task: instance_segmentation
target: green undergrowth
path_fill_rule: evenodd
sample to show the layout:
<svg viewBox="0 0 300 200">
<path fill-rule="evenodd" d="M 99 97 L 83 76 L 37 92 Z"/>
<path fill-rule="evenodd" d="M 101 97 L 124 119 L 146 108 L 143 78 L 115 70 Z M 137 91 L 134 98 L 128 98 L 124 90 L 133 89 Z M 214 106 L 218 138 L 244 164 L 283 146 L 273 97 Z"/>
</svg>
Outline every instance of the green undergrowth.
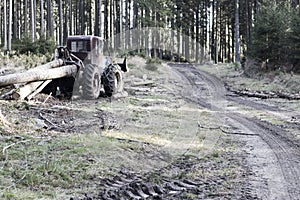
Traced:
<svg viewBox="0 0 300 200">
<path fill-rule="evenodd" d="M 45 55 L 40 55 L 30 54 L 30 53 L 27 55 L 23 54 L 17 55 L 11 55 L 11 56 L 0 54 L 0 69 L 3 69 L 8 70 L 13 72 L 16 71 L 32 68 L 40 65 L 50 61 L 51 58 Z"/>
</svg>

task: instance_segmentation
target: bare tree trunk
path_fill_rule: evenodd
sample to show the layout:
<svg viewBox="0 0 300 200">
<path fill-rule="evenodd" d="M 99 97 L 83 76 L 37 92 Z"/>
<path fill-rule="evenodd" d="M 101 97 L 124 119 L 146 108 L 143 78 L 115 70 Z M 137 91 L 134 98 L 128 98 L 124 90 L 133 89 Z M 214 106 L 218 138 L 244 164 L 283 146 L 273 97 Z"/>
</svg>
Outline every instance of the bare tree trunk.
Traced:
<svg viewBox="0 0 300 200">
<path fill-rule="evenodd" d="M 239 0 L 235 0 L 235 62 L 240 62 L 240 42 L 239 25 Z"/>
<path fill-rule="evenodd" d="M 59 45 L 62 46 L 63 44 L 63 11 L 62 4 L 62 0 L 59 0 L 58 10 L 59 14 Z"/>
<path fill-rule="evenodd" d="M 93 1 L 89 0 L 89 5 L 88 3 L 89 9 L 88 14 L 89 18 L 88 23 L 89 21 L 89 35 L 92 35 L 93 34 L 92 21 L 92 2 Z"/>
<path fill-rule="evenodd" d="M 83 34 L 84 36 L 85 32 L 85 19 L 86 21 L 85 14 L 85 4 L 84 0 L 80 0 L 80 6 L 79 10 L 80 16 L 79 15 L 80 21 L 80 34 Z"/>
<path fill-rule="evenodd" d="M 4 17 L 3 15 L 4 19 L 4 45 L 3 49 L 6 50 L 7 50 L 7 33 L 8 35 L 7 30 L 7 0 L 4 0 Z"/>
<path fill-rule="evenodd" d="M 31 36 L 32 42 L 35 42 L 35 13 L 34 0 L 31 0 Z"/>
<path fill-rule="evenodd" d="M 212 23 L 211 42 L 210 47 L 211 45 L 211 59 L 215 62 L 216 57 L 215 54 L 215 50 L 216 46 L 215 41 L 215 0 L 213 0 L 212 3 L 212 15 L 211 13 L 212 19 L 211 18 Z"/>
<path fill-rule="evenodd" d="M 196 14 L 196 37 L 195 35 L 196 39 L 196 55 L 195 62 L 198 63 L 199 63 L 200 58 L 199 60 L 200 43 L 199 45 L 200 41 L 199 39 L 200 37 L 200 30 L 199 32 L 200 26 L 200 17 L 199 19 L 200 11 L 200 5 L 197 5 Z"/>
<path fill-rule="evenodd" d="M 13 15 L 12 13 L 13 21 L 12 36 L 12 38 L 17 39 L 18 37 L 18 18 L 19 20 L 18 16 L 19 18 L 18 13 L 18 9 L 19 3 L 17 2 L 13 2 L 12 5 Z"/>
<path fill-rule="evenodd" d="M 95 19 L 94 30 L 94 34 L 101 37 L 102 33 L 102 0 L 95 0 Z"/>
<path fill-rule="evenodd" d="M 130 20 L 129 17 L 129 0 L 126 0 L 125 3 L 125 9 L 124 7 L 125 11 L 125 49 L 128 49 L 129 45 L 129 21 Z"/>
<path fill-rule="evenodd" d="M 99 2 L 99 24 L 98 22 L 99 30 L 99 35 L 101 38 L 102 34 L 102 0 L 98 0 Z"/>
<path fill-rule="evenodd" d="M 41 15 L 40 24 L 41 28 L 40 29 L 40 34 L 43 39 L 45 35 L 44 33 L 45 31 L 44 24 L 44 0 L 40 0 L 40 17 Z"/>
<path fill-rule="evenodd" d="M 69 35 L 73 35 L 73 9 L 72 11 L 73 7 L 72 0 L 70 0 L 69 3 Z"/>
<path fill-rule="evenodd" d="M 26 38 L 28 35 L 28 0 L 24 0 L 24 34 Z"/>
<path fill-rule="evenodd" d="M 110 1 L 109 6 L 110 7 L 109 10 L 109 31 L 110 45 L 112 48 L 113 42 L 113 37 L 114 33 L 113 26 L 113 2 L 115 1 Z"/>
<path fill-rule="evenodd" d="M 115 45 L 114 43 L 115 49 L 118 49 L 120 46 L 120 39 L 121 23 L 121 14 L 122 10 L 121 12 L 120 2 L 121 4 L 120 0 L 116 0 L 115 3 L 115 11 L 116 15 L 115 20 Z"/>
<path fill-rule="evenodd" d="M 109 0 L 105 0 L 104 7 L 104 39 L 108 39 L 109 38 L 108 27 L 109 27 L 108 22 L 108 12 Z"/>
<path fill-rule="evenodd" d="M 67 37 L 68 37 L 68 13 L 67 1 L 63 1 L 63 9 L 64 15 L 63 13 L 64 18 L 63 29 L 63 45 L 65 45 Z"/>
<path fill-rule="evenodd" d="M 54 36 L 53 21 L 53 11 L 52 0 L 47 0 L 47 31 L 50 37 L 53 37 Z"/>
<path fill-rule="evenodd" d="M 13 10 L 12 0 L 10 0 L 9 3 L 9 22 L 8 26 L 9 24 L 8 37 L 8 50 L 10 53 L 12 49 L 11 45 L 12 35 L 12 12 L 13 14 L 12 10 Z"/>
</svg>

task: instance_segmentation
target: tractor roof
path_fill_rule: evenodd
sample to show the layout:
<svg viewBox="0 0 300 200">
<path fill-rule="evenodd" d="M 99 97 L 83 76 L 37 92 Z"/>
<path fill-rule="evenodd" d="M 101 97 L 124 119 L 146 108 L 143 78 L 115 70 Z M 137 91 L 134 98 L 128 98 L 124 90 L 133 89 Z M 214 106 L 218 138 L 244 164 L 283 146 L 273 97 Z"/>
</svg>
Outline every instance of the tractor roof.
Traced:
<svg viewBox="0 0 300 200">
<path fill-rule="evenodd" d="M 71 35 L 73 36 L 68 36 L 67 40 L 92 40 L 94 38 L 99 40 L 103 40 L 103 38 L 101 37 L 89 35 Z"/>
</svg>

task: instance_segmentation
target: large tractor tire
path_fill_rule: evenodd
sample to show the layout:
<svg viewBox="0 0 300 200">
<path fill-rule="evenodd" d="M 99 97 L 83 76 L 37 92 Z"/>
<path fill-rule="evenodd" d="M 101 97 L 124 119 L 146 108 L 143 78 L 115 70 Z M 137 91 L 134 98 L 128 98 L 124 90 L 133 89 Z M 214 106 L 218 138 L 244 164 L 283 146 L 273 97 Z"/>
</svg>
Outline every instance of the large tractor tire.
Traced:
<svg viewBox="0 0 300 200">
<path fill-rule="evenodd" d="M 104 89 L 106 95 L 110 97 L 114 94 L 123 91 L 123 87 L 124 85 L 121 71 L 117 69 L 117 67 L 113 65 L 109 65 L 109 66 L 105 68 L 102 77 L 102 81 Z"/>
<path fill-rule="evenodd" d="M 95 65 L 90 64 L 86 65 L 83 75 L 83 97 L 87 99 L 94 99 L 98 98 L 100 94 L 101 84 L 101 77 L 99 69 L 96 65 Z"/>
</svg>

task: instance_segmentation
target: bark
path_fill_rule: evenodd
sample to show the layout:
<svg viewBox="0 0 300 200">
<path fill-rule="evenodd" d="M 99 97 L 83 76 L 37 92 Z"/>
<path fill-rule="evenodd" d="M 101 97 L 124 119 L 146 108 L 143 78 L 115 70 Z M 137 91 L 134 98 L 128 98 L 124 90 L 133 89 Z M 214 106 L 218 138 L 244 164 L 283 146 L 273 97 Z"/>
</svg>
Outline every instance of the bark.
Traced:
<svg viewBox="0 0 300 200">
<path fill-rule="evenodd" d="M 116 0 L 115 5 L 116 18 L 115 19 L 115 44 L 114 46 L 116 50 L 120 47 L 120 39 L 121 23 L 121 15 L 120 0 Z"/>
<path fill-rule="evenodd" d="M 235 0 L 235 62 L 240 62 L 240 42 L 239 25 L 239 0 Z"/>
<path fill-rule="evenodd" d="M 104 39 L 108 39 L 109 38 L 108 29 L 108 11 L 109 1 L 107 0 L 105 0 L 104 7 Z"/>
<path fill-rule="evenodd" d="M 44 26 L 44 0 L 41 0 L 40 3 L 40 10 L 41 8 L 40 13 L 41 18 L 40 20 L 40 24 L 41 28 L 40 29 L 40 33 L 41 37 L 44 37 L 45 36 L 44 31 L 45 33 Z"/>
<path fill-rule="evenodd" d="M 63 31 L 63 45 L 67 44 L 66 43 L 66 42 L 68 35 L 68 12 L 67 1 L 63 1 L 63 8 L 64 16 Z"/>
<path fill-rule="evenodd" d="M 59 67 L 63 65 L 64 61 L 62 59 L 59 59 L 55 60 L 45 64 L 39 66 L 31 69 L 27 71 L 41 70 L 45 69 L 49 69 Z"/>
<path fill-rule="evenodd" d="M 102 37 L 102 0 L 98 0 L 99 2 L 99 24 L 98 22 L 99 30 L 99 36 Z"/>
<path fill-rule="evenodd" d="M 43 90 L 52 80 L 45 80 L 47 81 L 43 81 L 41 85 L 37 88 L 29 95 L 26 97 L 24 97 L 28 100 L 32 99 L 32 98 Z"/>
<path fill-rule="evenodd" d="M 211 36 L 211 58 L 215 63 L 216 58 L 215 53 L 216 44 L 215 43 L 215 15 L 214 17 L 215 13 L 215 0 L 213 0 L 212 3 L 212 23 L 211 27 L 212 25 Z"/>
<path fill-rule="evenodd" d="M 7 50 L 7 0 L 4 0 L 4 17 L 3 15 L 4 19 L 4 45 L 3 49 L 6 50 Z"/>
<path fill-rule="evenodd" d="M 73 15 L 72 8 L 73 10 L 72 0 L 70 0 L 69 5 L 69 35 L 73 35 Z"/>
<path fill-rule="evenodd" d="M 32 42 L 35 42 L 35 22 L 36 24 L 35 19 L 35 11 L 34 0 L 31 0 L 31 32 Z"/>
<path fill-rule="evenodd" d="M 75 65 L 66 65 L 68 66 L 64 66 L 57 68 L 49 69 L 45 71 L 44 69 L 40 70 L 35 70 L 27 72 L 22 73 L 12 74 L 0 77 L 0 86 L 5 86 L 13 84 L 28 82 L 36 81 L 49 80 L 59 78 L 72 76 L 76 75 L 77 71 L 77 66 Z"/>
<path fill-rule="evenodd" d="M 54 36 L 53 21 L 53 11 L 52 0 L 47 0 L 47 29 L 48 29 L 47 31 L 50 37 L 53 37 Z"/>
<path fill-rule="evenodd" d="M 89 25 L 88 27 L 89 29 L 88 34 L 91 35 L 93 34 L 92 21 L 92 10 L 91 12 L 92 8 L 92 2 L 93 1 L 89 0 L 88 7 L 89 8 L 88 13 L 88 17 L 89 17 L 88 21 Z"/>
<path fill-rule="evenodd" d="M 16 100 L 18 99 L 23 100 L 29 95 L 33 92 L 37 90 L 37 88 L 38 88 L 46 81 L 35 81 L 37 82 L 32 82 L 27 84 L 22 87 L 21 87 L 16 91 L 12 94 L 12 98 Z"/>
<path fill-rule="evenodd" d="M 62 46 L 63 44 L 63 11 L 62 4 L 62 0 L 59 0 L 59 7 L 58 5 L 59 9 L 58 7 L 59 17 L 59 45 Z"/>
<path fill-rule="evenodd" d="M 196 26 L 196 34 L 195 32 L 196 36 L 195 34 L 196 40 L 196 50 L 195 61 L 196 63 L 200 63 L 199 60 L 201 59 L 199 59 L 200 43 L 199 45 L 200 39 L 199 41 L 200 35 L 200 30 L 199 32 L 200 26 L 200 17 L 199 19 L 200 12 L 200 8 L 199 10 L 200 5 L 197 5 L 196 16 L 196 24 L 195 22 Z"/>
<path fill-rule="evenodd" d="M 51 62 L 47 63 L 43 65 L 38 66 L 38 67 L 28 70 L 27 72 L 41 71 L 53 68 L 59 67 L 63 65 L 64 61 L 62 59 L 58 59 L 56 60 L 55 60 Z M 13 82 L 12 84 L 14 84 Z"/>
<path fill-rule="evenodd" d="M 80 6 L 79 10 L 80 16 L 79 15 L 80 21 L 80 34 L 84 35 L 85 33 L 85 20 L 86 22 L 85 13 L 85 2 L 84 0 L 80 0 Z"/>
<path fill-rule="evenodd" d="M 280 92 L 276 92 L 258 91 L 240 90 L 236 90 L 231 88 L 227 86 L 227 90 L 233 93 L 234 95 L 243 96 L 258 98 L 265 99 L 275 98 L 279 98 L 291 100 L 300 100 L 300 96 L 299 94 L 295 94 Z"/>
<path fill-rule="evenodd" d="M 13 7 L 12 2 L 13 4 L 12 0 L 10 0 L 9 3 L 9 20 L 8 24 L 9 22 L 8 26 L 9 24 L 8 37 L 8 50 L 10 53 L 12 49 L 11 45 L 12 35 L 12 11 Z"/>
<path fill-rule="evenodd" d="M 28 35 L 28 0 L 24 0 L 24 29 L 25 37 L 29 36 Z"/>
</svg>

